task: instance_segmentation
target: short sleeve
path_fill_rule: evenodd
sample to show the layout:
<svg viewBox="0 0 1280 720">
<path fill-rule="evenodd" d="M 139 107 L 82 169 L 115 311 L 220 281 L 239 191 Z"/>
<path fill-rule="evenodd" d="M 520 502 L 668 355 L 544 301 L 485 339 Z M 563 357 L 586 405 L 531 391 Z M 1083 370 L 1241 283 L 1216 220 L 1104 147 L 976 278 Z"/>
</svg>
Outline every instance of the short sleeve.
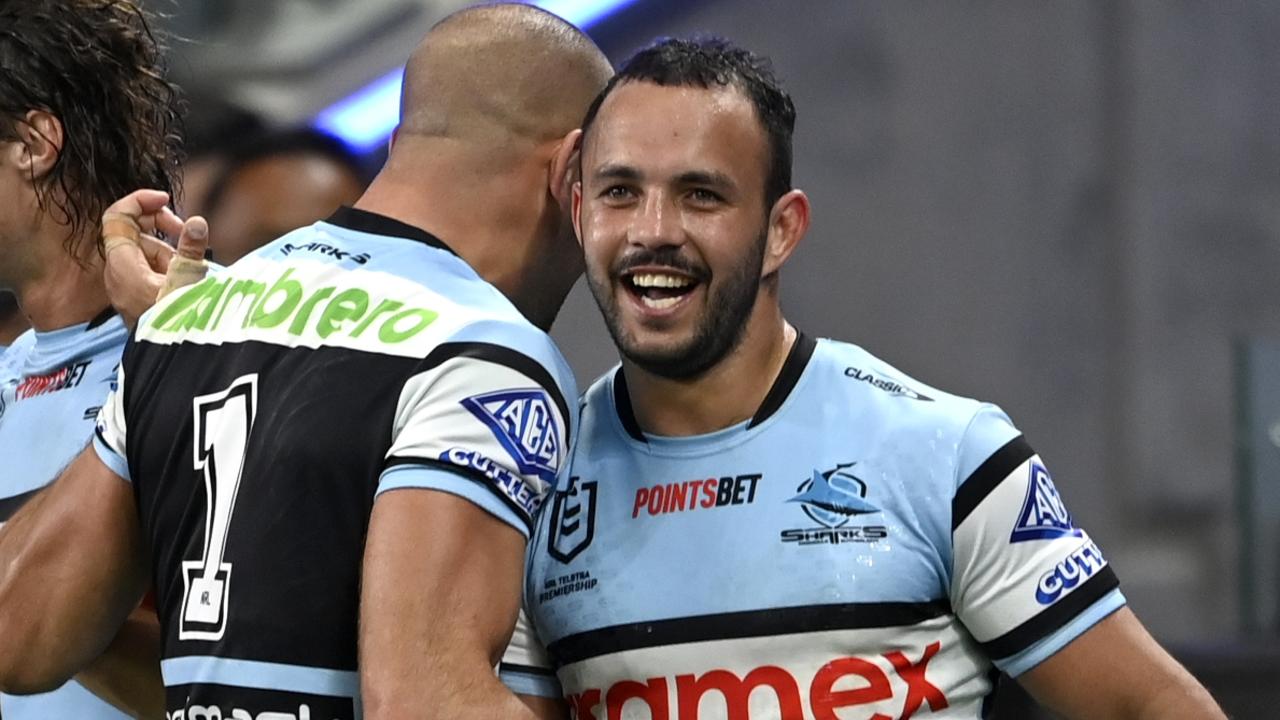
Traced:
<svg viewBox="0 0 1280 720">
<path fill-rule="evenodd" d="M 126 450 L 126 422 L 124 408 L 125 374 L 123 363 L 116 368 L 116 378 L 111 384 L 107 399 L 98 412 L 93 443 L 94 450 L 105 465 L 115 473 L 126 480 L 130 479 Z"/>
<path fill-rule="evenodd" d="M 532 359 L 509 348 L 471 345 L 465 353 L 442 360 L 434 358 L 431 366 L 412 376 L 404 385 L 395 416 L 392 441 L 378 488 L 379 493 L 402 488 L 434 489 L 462 496 L 529 537 L 535 517 L 568 452 L 570 414 L 563 392 L 550 373 Z"/>
<path fill-rule="evenodd" d="M 562 691 L 546 653 L 535 633 L 526 613 L 522 608 L 510 642 L 498 667 L 499 678 L 514 694 L 553 698 L 561 698 Z"/>
<path fill-rule="evenodd" d="M 1118 581 L 1098 546 L 1076 525 L 1043 462 L 1000 410 L 986 405 L 973 418 L 962 441 L 959 482 L 952 507 L 953 557 L 952 602 L 958 616 L 998 668 L 1015 677 L 1046 659 L 1125 603 Z"/>
</svg>

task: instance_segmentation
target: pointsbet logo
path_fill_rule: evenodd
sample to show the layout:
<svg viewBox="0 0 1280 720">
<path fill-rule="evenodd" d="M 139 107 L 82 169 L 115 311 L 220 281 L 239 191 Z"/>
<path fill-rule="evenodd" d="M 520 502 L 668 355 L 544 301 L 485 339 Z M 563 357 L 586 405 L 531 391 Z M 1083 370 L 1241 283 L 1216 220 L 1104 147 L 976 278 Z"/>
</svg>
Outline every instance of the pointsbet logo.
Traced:
<svg viewBox="0 0 1280 720">
<path fill-rule="evenodd" d="M 187 290 L 154 315 L 147 323 L 152 330 L 162 334 L 204 331 L 264 330 L 305 339 L 327 339 L 336 336 L 395 345 L 416 336 L 436 320 L 439 313 L 429 309 L 411 306 L 386 294 L 355 287 L 324 286 L 311 288 L 292 276 L 295 269 L 288 268 L 270 283 L 255 279 L 212 276 Z"/>
</svg>

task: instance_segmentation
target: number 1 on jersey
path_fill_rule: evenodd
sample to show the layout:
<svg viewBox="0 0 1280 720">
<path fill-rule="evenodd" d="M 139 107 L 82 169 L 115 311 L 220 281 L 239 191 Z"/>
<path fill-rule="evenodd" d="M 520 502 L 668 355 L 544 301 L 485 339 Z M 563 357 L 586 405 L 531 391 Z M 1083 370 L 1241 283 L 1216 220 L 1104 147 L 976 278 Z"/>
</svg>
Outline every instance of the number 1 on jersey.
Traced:
<svg viewBox="0 0 1280 720">
<path fill-rule="evenodd" d="M 220 640 L 226 628 L 232 563 L 223 562 L 228 531 L 238 492 L 250 432 L 256 412 L 257 394 L 257 374 L 239 377 L 224 391 L 193 398 L 194 428 L 194 466 L 203 476 L 206 493 L 206 515 L 203 556 L 200 560 L 183 562 L 184 595 L 179 634 L 179 640 Z"/>
</svg>

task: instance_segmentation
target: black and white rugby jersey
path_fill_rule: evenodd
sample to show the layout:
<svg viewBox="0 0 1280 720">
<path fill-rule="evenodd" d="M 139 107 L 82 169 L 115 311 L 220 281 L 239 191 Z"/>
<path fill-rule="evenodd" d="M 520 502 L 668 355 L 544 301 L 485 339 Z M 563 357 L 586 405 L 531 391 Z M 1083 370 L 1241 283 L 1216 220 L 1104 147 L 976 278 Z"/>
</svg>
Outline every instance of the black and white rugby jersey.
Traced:
<svg viewBox="0 0 1280 720">
<path fill-rule="evenodd" d="M 462 496 L 528 535 L 538 506 L 564 463 L 576 411 L 573 375 L 548 336 L 526 321 L 509 301 L 436 238 L 416 228 L 371 213 L 343 208 L 329 220 L 291 233 L 196 285 L 169 295 L 143 317 L 124 357 L 120 383 L 100 416 L 95 447 L 108 466 L 133 483 L 144 532 L 152 550 L 158 609 L 164 629 L 163 668 L 170 718 L 299 718 L 349 720 L 360 715 L 357 667 L 357 622 L 361 557 L 369 518 L 377 493 L 399 488 L 429 488 Z"/>
</svg>

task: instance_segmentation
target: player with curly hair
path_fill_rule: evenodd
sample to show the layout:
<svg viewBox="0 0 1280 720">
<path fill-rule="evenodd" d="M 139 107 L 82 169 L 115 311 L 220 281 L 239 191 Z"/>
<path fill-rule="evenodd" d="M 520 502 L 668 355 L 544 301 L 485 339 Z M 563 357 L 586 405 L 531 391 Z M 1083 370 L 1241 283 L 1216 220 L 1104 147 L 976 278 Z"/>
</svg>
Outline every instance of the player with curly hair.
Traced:
<svg viewBox="0 0 1280 720">
<path fill-rule="evenodd" d="M 95 415 L 113 383 L 128 330 L 110 306 L 103 279 L 104 251 L 99 230 L 102 214 L 112 200 L 139 186 L 172 191 L 177 176 L 180 141 L 177 90 L 165 78 L 162 50 L 141 8 L 126 0 L 0 0 L 0 290 L 11 290 L 32 328 L 0 354 L 0 455 L 5 461 L 0 477 L 0 524 L 41 490 L 92 436 Z M 74 681 L 57 688 L 35 686 L 18 688 L 33 695 L 0 695 L 0 711 L 6 720 L 73 718 L 92 720 L 125 717 Z M 26 663 L 25 649 L 0 640 L 0 663 Z M 114 654 L 94 666 L 110 675 L 130 671 Z M 42 582 L 62 584 L 52 567 Z"/>
</svg>

